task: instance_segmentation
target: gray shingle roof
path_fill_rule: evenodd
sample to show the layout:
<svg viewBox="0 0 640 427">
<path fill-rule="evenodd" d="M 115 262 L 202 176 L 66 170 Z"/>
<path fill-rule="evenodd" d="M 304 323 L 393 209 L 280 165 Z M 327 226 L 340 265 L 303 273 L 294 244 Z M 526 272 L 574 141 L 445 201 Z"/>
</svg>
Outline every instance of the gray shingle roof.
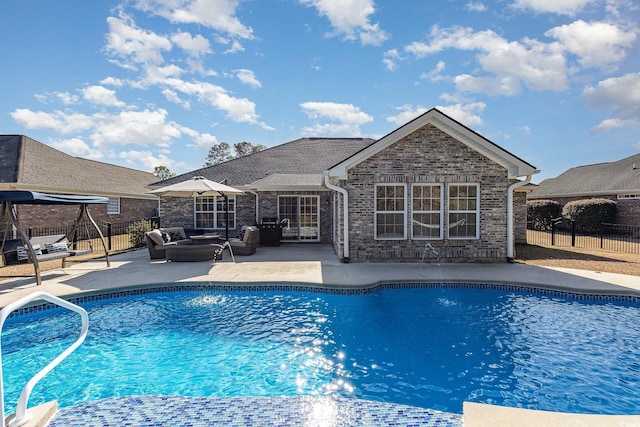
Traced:
<svg viewBox="0 0 640 427">
<path fill-rule="evenodd" d="M 640 153 L 617 161 L 581 166 L 569 169 L 557 177 L 540 182 L 538 189 L 534 190 L 528 197 L 533 198 L 547 198 L 558 197 L 611 195 L 623 193 L 640 192 Z"/>
<path fill-rule="evenodd" d="M 180 182 L 195 176 L 202 176 L 217 182 L 227 179 L 227 184 L 233 187 L 252 188 L 264 188 L 276 185 L 284 186 L 296 183 L 296 175 L 301 185 L 307 185 L 316 182 L 319 187 L 322 183 L 322 173 L 333 165 L 337 163 L 372 144 L 374 140 L 366 138 L 301 138 L 239 158 L 184 174 L 151 185 L 159 187 Z"/>
<path fill-rule="evenodd" d="M 148 190 L 147 185 L 157 180 L 154 174 L 110 164 L 71 156 L 23 135 L 0 135 L 0 183 L 7 184 L 14 184 L 21 189 L 31 189 L 36 191 L 130 197 L 141 198 L 155 198 L 145 194 Z M 0 184 L 1 187 L 8 186 Z"/>
</svg>

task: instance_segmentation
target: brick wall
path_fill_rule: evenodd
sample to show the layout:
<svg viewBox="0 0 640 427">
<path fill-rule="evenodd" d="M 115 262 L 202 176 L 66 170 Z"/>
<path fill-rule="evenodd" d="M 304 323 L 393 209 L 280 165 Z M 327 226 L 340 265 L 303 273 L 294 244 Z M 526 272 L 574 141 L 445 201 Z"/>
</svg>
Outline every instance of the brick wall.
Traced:
<svg viewBox="0 0 640 427">
<path fill-rule="evenodd" d="M 526 234 L 527 220 L 526 193 L 524 192 L 514 192 L 513 202 L 514 204 L 513 210 L 514 218 L 514 237 L 515 243 L 526 243 L 527 238 Z"/>
<path fill-rule="evenodd" d="M 348 180 L 340 183 L 349 193 L 349 232 L 351 261 L 420 261 L 425 251 L 425 245 L 430 242 L 437 250 L 441 261 L 504 261 L 506 257 L 506 193 L 509 183 L 505 168 L 483 156 L 432 125 L 427 125 L 349 170 Z M 411 240 L 409 231 L 407 240 L 374 240 L 374 189 L 376 183 L 406 183 L 409 198 L 411 183 L 444 183 L 445 240 Z M 448 183 L 480 183 L 480 239 L 450 240 L 446 238 Z M 337 252 L 342 255 L 341 241 Z M 407 207 L 411 209 L 410 199 Z M 412 216 L 409 210 L 408 219 Z"/>
<path fill-rule="evenodd" d="M 35 228 L 52 227 L 72 225 L 77 217 L 79 212 L 79 206 L 57 205 L 25 205 L 17 205 L 19 221 L 24 228 Z M 93 219 L 98 223 L 102 221 L 113 223 L 132 221 L 156 216 L 156 212 L 158 204 L 155 200 L 120 198 L 120 214 L 107 214 L 107 206 L 102 204 L 92 205 L 88 205 L 89 211 Z"/>
</svg>

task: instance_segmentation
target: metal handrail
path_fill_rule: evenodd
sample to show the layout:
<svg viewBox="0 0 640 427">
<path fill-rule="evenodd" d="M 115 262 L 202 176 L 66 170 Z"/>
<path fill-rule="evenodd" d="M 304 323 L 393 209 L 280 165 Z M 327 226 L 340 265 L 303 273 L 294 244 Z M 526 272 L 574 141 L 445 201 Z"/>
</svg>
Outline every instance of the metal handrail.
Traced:
<svg viewBox="0 0 640 427">
<path fill-rule="evenodd" d="M 32 416 L 26 413 L 29 396 L 35 384 L 84 342 L 88 329 L 88 315 L 85 309 L 62 299 L 41 291 L 37 291 L 4 307 L 0 312 L 0 414 L 2 417 L 2 425 L 5 426 L 4 387 L 2 368 L 1 334 L 4 323 L 10 314 L 15 310 L 22 307 L 27 304 L 38 299 L 42 299 L 80 314 L 82 321 L 80 336 L 75 342 L 29 380 L 23 389 L 17 404 L 15 418 L 8 423 L 8 427 L 17 427 L 26 424 Z"/>
</svg>

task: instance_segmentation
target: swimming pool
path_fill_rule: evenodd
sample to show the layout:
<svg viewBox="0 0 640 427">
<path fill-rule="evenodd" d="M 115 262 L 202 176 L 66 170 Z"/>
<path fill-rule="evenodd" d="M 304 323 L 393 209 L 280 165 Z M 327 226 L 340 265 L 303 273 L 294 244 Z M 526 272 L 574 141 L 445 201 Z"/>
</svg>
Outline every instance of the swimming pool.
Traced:
<svg viewBox="0 0 640 427">
<path fill-rule="evenodd" d="M 196 396 L 268 396 L 331 395 L 390 402 L 461 414 L 463 400 L 555 411 L 632 415 L 640 405 L 640 357 L 638 353 L 640 305 L 632 302 L 579 300 L 528 292 L 449 285 L 401 288 L 385 287 L 352 295 L 281 290 L 225 291 L 213 289 L 181 290 L 123 297 L 81 304 L 90 312 L 90 332 L 85 343 L 35 387 L 29 406 L 57 398 L 62 407 L 106 397 L 149 394 Z M 70 320 L 64 323 L 55 309 L 9 319 L 3 334 L 5 380 L 8 408 L 12 410 L 20 389 L 35 372 L 77 336 L 79 320 L 72 314 L 62 314 Z M 25 336 L 32 337 L 28 349 L 20 342 Z"/>
</svg>

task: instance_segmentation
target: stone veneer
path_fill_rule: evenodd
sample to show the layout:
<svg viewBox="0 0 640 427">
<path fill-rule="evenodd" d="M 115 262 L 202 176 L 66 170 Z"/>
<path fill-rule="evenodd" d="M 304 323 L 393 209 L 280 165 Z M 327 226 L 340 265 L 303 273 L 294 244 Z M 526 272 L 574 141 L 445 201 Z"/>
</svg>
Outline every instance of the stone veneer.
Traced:
<svg viewBox="0 0 640 427">
<path fill-rule="evenodd" d="M 419 129 L 349 170 L 347 180 L 339 183 L 349 193 L 349 239 L 350 243 L 349 260 L 357 262 L 372 261 L 404 261 L 413 262 L 422 260 L 426 243 L 431 243 L 440 255 L 436 258 L 434 252 L 428 251 L 425 259 L 431 262 L 439 261 L 448 262 L 506 261 L 506 191 L 511 182 L 508 178 L 506 169 L 430 124 Z M 444 219 L 445 235 L 444 240 L 411 240 L 409 228 L 406 240 L 374 240 L 374 189 L 376 183 L 406 183 L 410 198 L 411 183 L 444 183 Z M 446 235 L 448 224 L 447 198 L 449 193 L 447 185 L 453 183 L 480 184 L 480 239 L 449 240 Z M 342 228 L 342 195 L 337 200 L 337 226 Z M 337 252 L 342 258 L 344 242 L 340 241 L 336 243 Z M 411 217 L 411 205 L 409 197 L 408 202 L 408 222 Z"/>
</svg>

